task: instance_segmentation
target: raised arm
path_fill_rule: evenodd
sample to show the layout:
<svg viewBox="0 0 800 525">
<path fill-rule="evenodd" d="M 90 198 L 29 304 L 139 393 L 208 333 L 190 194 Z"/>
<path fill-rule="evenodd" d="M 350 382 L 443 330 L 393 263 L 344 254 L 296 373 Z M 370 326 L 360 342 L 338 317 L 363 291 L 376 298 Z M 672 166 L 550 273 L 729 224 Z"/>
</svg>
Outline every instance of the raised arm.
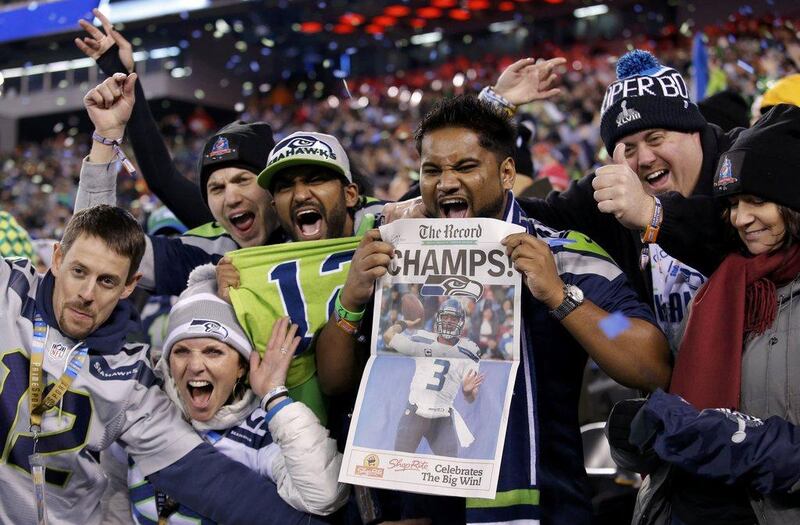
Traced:
<svg viewBox="0 0 800 525">
<path fill-rule="evenodd" d="M 360 378 L 359 362 L 356 355 L 357 346 L 356 335 L 357 326 L 337 324 L 336 316 L 332 316 L 323 328 L 318 339 L 316 350 L 318 376 L 321 388 L 328 396 L 347 392 L 356 387 Z M 365 234 L 354 255 L 345 285 L 340 292 L 339 301 L 345 310 L 363 313 L 373 294 L 375 281 L 386 273 L 393 253 L 393 246 L 381 240 L 379 230 L 373 229 Z"/>
<path fill-rule="evenodd" d="M 280 448 L 280 453 L 274 454 L 268 447 L 261 450 L 259 459 L 260 469 L 276 482 L 279 495 L 296 509 L 315 514 L 327 515 L 335 511 L 346 502 L 349 492 L 348 486 L 337 482 L 342 458 L 336 448 L 336 443 L 311 410 L 301 402 L 294 402 L 288 397 L 280 396 L 268 402 L 266 420 L 271 434 Z M 289 317 L 283 317 L 275 323 L 262 360 L 256 351 L 251 353 L 249 379 L 253 391 L 262 398 L 277 388 L 285 386 L 287 373 L 300 340 L 296 335 L 298 326 L 290 323 Z"/>
<path fill-rule="evenodd" d="M 213 217 L 204 202 L 197 185 L 185 177 L 177 170 L 144 95 L 141 83 L 137 81 L 135 85 L 136 101 L 127 128 L 128 136 L 142 174 L 150 190 L 190 229 L 213 221 Z M 96 60 L 102 71 L 108 75 L 122 72 L 131 73 L 134 69 L 132 46 L 113 26 L 101 12 L 95 9 L 94 13 L 101 22 L 105 33 L 86 21 L 81 21 L 81 26 L 88 33 L 83 39 L 75 38 L 75 45 L 88 56 Z"/>
</svg>

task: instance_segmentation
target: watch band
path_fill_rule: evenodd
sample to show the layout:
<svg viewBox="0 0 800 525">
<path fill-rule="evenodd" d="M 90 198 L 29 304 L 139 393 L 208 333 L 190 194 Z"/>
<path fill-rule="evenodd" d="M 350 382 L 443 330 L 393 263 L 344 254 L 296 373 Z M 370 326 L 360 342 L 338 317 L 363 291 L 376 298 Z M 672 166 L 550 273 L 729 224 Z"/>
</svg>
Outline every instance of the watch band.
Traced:
<svg viewBox="0 0 800 525">
<path fill-rule="evenodd" d="M 557 307 L 549 312 L 551 316 L 558 321 L 562 320 L 579 306 L 583 303 L 582 291 L 574 285 L 564 285 L 564 298 L 561 304 Z M 577 299 L 573 294 L 573 288 L 578 290 L 579 297 Z"/>
<path fill-rule="evenodd" d="M 286 396 L 288 396 L 288 390 L 285 386 L 281 385 L 274 388 L 265 394 L 260 403 L 261 410 L 267 411 L 267 407 L 269 403 L 275 399 Z"/>
</svg>

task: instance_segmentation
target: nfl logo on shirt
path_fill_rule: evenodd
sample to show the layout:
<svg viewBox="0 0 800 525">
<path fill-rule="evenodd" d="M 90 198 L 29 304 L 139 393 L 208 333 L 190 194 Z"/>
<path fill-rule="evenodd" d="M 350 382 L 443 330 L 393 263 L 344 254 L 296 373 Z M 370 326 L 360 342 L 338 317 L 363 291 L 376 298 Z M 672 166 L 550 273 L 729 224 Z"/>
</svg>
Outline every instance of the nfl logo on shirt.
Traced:
<svg viewBox="0 0 800 525">
<path fill-rule="evenodd" d="M 69 348 L 63 344 L 59 343 L 53 343 L 48 352 L 49 357 L 54 360 L 59 360 L 63 359 Z"/>
</svg>

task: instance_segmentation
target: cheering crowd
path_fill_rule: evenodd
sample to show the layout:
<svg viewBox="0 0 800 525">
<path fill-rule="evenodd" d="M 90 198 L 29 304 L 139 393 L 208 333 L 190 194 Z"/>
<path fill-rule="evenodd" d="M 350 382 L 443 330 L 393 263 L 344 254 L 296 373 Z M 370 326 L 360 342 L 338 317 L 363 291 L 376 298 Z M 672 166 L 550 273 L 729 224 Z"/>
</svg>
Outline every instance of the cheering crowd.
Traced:
<svg viewBox="0 0 800 525">
<path fill-rule="evenodd" d="M 86 36 L 75 43 L 109 76 L 83 99 L 94 130 L 91 136 L 25 147 L 4 165 L 3 202 L 15 203 L 47 185 L 46 198 L 30 208 L 8 206 L 0 218 L 4 260 L 0 266 L 2 339 L 0 523 L 32 523 L 46 514 L 53 523 L 506 523 L 591 524 L 593 513 L 578 421 L 582 376 L 588 358 L 617 382 L 647 395 L 615 405 L 606 426 L 613 457 L 620 467 L 646 475 L 633 515 L 634 524 L 779 524 L 800 522 L 800 395 L 794 379 L 800 369 L 800 319 L 792 308 L 800 295 L 800 194 L 791 179 L 800 167 L 800 89 L 794 45 L 785 42 L 786 56 L 768 50 L 759 58 L 772 82 L 743 126 L 717 126 L 694 103 L 686 80 L 670 59 L 635 48 L 613 62 L 596 58 L 575 69 L 576 57 L 513 61 L 498 72 L 476 65 L 482 89 L 446 97 L 427 93 L 413 124 L 404 120 L 376 134 L 396 103 L 375 94 L 368 110 L 337 111 L 328 101 L 299 103 L 290 117 L 253 101 L 240 119 L 197 141 L 196 167 L 175 156 L 150 113 L 127 40 L 100 14 L 103 30 L 82 21 Z M 494 501 L 352 487 L 338 481 L 350 417 L 371 344 L 375 281 L 388 272 L 395 250 L 377 227 L 401 218 L 459 220 L 481 217 L 517 224 L 524 231 L 499 239 L 523 282 L 520 356 Z M 466 310 L 450 304 L 454 326 L 429 322 L 425 332 L 437 335 L 436 351 L 448 356 L 462 332 L 476 341 L 474 359 L 506 359 L 511 315 L 507 297 L 486 297 Z M 270 287 L 246 296 L 240 282 L 250 265 L 263 264 L 300 242 L 297 258 L 268 267 Z M 403 429 L 452 424 L 451 413 L 437 414 L 411 395 Z M 157 215 L 146 234 L 141 225 L 148 205 L 139 177 L 173 215 Z M 719 40 L 718 71 L 729 70 L 731 48 L 754 51 L 744 38 Z M 308 296 L 331 282 L 335 290 L 323 315 L 311 310 Z M 729 74 L 729 89 L 745 103 L 760 87 Z M 555 191 L 537 196 L 530 189 L 537 170 Z M 475 396 L 481 383 L 472 372 L 460 388 L 467 398 Z M 401 329 L 417 322 L 391 310 L 381 313 Z M 21 222 L 36 239 L 57 238 L 36 250 Z M 306 271 L 313 256 L 324 261 L 317 273 Z"/>
</svg>

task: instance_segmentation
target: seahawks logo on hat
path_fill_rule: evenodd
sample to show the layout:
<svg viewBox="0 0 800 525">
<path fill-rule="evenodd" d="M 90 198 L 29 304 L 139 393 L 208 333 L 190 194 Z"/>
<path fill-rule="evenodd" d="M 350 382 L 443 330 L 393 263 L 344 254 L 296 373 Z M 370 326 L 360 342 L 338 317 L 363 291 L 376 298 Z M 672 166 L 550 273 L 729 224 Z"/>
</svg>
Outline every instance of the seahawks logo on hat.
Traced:
<svg viewBox="0 0 800 525">
<path fill-rule="evenodd" d="M 427 278 L 420 290 L 420 296 L 463 296 L 472 298 L 475 301 L 479 300 L 483 292 L 483 285 L 479 282 L 463 276 L 443 275 L 432 275 Z"/>
<path fill-rule="evenodd" d="M 727 186 L 735 184 L 739 182 L 738 178 L 734 174 L 732 162 L 728 156 L 723 156 L 714 185 L 715 189 L 719 189 L 723 191 L 727 189 Z"/>
<path fill-rule="evenodd" d="M 229 142 L 227 138 L 223 136 L 219 136 L 213 145 L 211 150 L 207 156 L 212 158 L 222 156 L 232 152 L 233 150 L 230 149 Z"/>
<path fill-rule="evenodd" d="M 200 319 L 193 319 L 190 324 L 188 331 L 194 333 L 216 334 L 223 339 L 227 339 L 228 335 L 228 330 L 217 321 Z"/>
<path fill-rule="evenodd" d="M 275 153 L 268 163 L 272 164 L 284 158 L 296 155 L 308 155 L 320 157 L 331 160 L 336 160 L 336 155 L 331 146 L 315 137 L 308 135 L 295 135 L 287 138 L 277 144 L 274 149 Z"/>
<path fill-rule="evenodd" d="M 631 122 L 635 120 L 641 119 L 641 114 L 636 110 L 632 108 L 628 109 L 627 106 L 627 101 L 623 100 L 621 104 L 622 110 L 619 114 L 616 119 L 616 123 L 618 127 L 620 127 Z"/>
</svg>

